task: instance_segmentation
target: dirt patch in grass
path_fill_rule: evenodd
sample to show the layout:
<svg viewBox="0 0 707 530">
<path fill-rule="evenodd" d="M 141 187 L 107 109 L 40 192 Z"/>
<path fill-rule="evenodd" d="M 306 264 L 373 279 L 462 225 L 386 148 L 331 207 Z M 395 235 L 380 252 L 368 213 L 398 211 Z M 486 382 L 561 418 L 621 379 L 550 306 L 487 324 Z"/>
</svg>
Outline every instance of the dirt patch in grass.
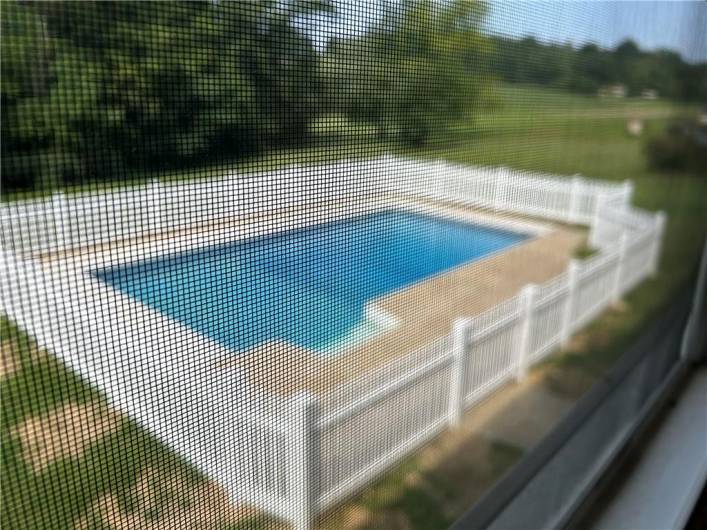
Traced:
<svg viewBox="0 0 707 530">
<path fill-rule="evenodd" d="M 454 433 L 447 433 L 440 442 L 431 444 L 420 456 L 410 458 L 355 499 L 331 511 L 320 520 L 318 528 L 330 530 L 370 530 L 382 528 L 389 530 L 421 530 L 446 528 L 502 474 L 516 462 L 522 454 L 521 449 L 486 439 L 482 435 L 460 437 L 453 442 L 447 441 Z"/>
<path fill-rule="evenodd" d="M 544 374 L 544 385 L 555 394 L 573 400 L 579 399 L 614 364 L 621 352 L 620 343 L 617 343 L 617 336 L 626 326 L 626 320 L 634 317 L 633 308 L 627 301 L 620 300 L 615 303 L 596 321 L 574 335 L 562 351 L 556 354 L 543 366 Z"/>
<path fill-rule="evenodd" d="M 47 360 L 48 356 L 46 351 L 38 347 L 36 343 L 25 336 L 14 333 L 4 325 L 2 331 L 2 335 L 0 338 L 0 380 L 11 376 L 17 372 L 22 368 L 23 362 L 26 363 L 38 364 Z"/>
<path fill-rule="evenodd" d="M 81 404 L 72 402 L 42 415 L 27 418 L 12 430 L 12 435 L 20 441 L 22 449 L 22 458 L 36 473 L 40 473 L 57 460 L 68 457 L 76 458 L 81 457 L 86 449 L 92 444 L 118 429 L 122 421 L 121 415 L 102 405 L 93 403 Z"/>
<path fill-rule="evenodd" d="M 602 364 L 600 358 L 595 361 L 590 358 L 591 352 L 604 349 L 612 338 L 607 330 L 596 330 L 595 332 L 583 331 L 574 336 L 569 342 L 563 352 L 559 354 L 544 367 L 544 386 L 554 394 L 573 401 L 579 399 L 584 393 L 590 389 L 602 372 L 601 368 Z"/>
<path fill-rule="evenodd" d="M 146 468 L 130 491 L 130 504 L 121 503 L 115 495 L 107 494 L 97 500 L 86 515 L 75 524 L 74 529 L 79 530 L 101 527 L 117 529 L 137 528 L 155 530 L 168 530 L 180 528 L 211 530 L 230 528 L 258 528 L 255 511 L 247 507 L 233 505 L 223 489 L 208 480 L 195 482 L 178 475 L 166 476 L 163 472 L 153 468 Z"/>
<path fill-rule="evenodd" d="M 580 369 L 568 367 L 561 368 L 553 366 L 547 368 L 544 384 L 550 391 L 557 395 L 573 400 L 579 399 L 585 392 L 589 390 L 596 381 L 595 377 Z"/>
<path fill-rule="evenodd" d="M 0 344 L 0 379 L 3 379 L 12 375 L 20 369 L 21 363 L 18 353 L 12 341 L 2 341 Z"/>
</svg>

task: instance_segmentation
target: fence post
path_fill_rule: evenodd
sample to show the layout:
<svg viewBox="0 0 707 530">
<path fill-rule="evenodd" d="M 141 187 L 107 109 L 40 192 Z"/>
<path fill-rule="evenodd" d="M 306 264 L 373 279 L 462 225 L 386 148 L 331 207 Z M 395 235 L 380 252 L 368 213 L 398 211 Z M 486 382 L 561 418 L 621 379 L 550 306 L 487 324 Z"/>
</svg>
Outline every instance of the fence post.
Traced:
<svg viewBox="0 0 707 530">
<path fill-rule="evenodd" d="M 161 191 L 161 184 L 159 180 L 154 177 L 150 182 L 147 189 L 147 196 L 148 220 L 152 219 L 153 226 L 148 226 L 146 231 L 142 226 L 139 227 L 140 231 L 157 232 L 161 230 L 163 225 L 163 218 L 164 214 L 163 209 L 163 204 Z M 152 215 L 148 216 L 150 212 Z"/>
<path fill-rule="evenodd" d="M 470 319 L 464 318 L 459 318 L 454 321 L 453 328 L 453 343 L 449 407 L 448 416 L 450 425 L 453 427 L 460 425 L 464 409 L 464 388 L 466 359 L 468 351 L 468 335 L 470 331 Z"/>
<path fill-rule="evenodd" d="M 506 174 L 507 169 L 504 167 L 500 167 L 495 171 L 494 186 L 494 192 L 493 205 L 494 211 L 498 211 L 502 203 L 502 182 L 506 179 L 504 175 Z M 507 186 L 503 185 L 503 189 L 507 188 Z"/>
<path fill-rule="evenodd" d="M 577 286 L 579 279 L 580 264 L 579 260 L 571 259 L 567 267 L 568 288 L 567 301 L 561 329 L 561 346 L 566 346 L 573 332 L 573 318 Z"/>
<path fill-rule="evenodd" d="M 590 247 L 595 248 L 599 248 L 597 232 L 601 221 L 601 211 L 605 201 L 606 196 L 602 193 L 597 193 L 595 198 L 594 209 L 590 226 L 589 243 Z"/>
<path fill-rule="evenodd" d="M 624 272 L 625 266 L 626 250 L 628 242 L 628 234 L 627 230 L 624 230 L 620 237 L 617 263 L 616 270 L 612 292 L 612 303 L 617 303 L 621 298 L 622 294 L 622 279 Z"/>
<path fill-rule="evenodd" d="M 293 500 L 292 508 L 293 512 L 292 522 L 295 530 L 310 530 L 313 526 L 316 515 L 317 487 L 319 472 L 318 468 L 320 460 L 318 438 L 319 405 L 317 398 L 306 392 L 296 395 L 293 401 L 292 444 L 290 448 L 292 458 L 289 463 L 290 489 Z"/>
<path fill-rule="evenodd" d="M 67 242 L 66 232 L 67 228 L 67 220 L 68 216 L 66 210 L 66 206 L 67 206 L 65 194 L 61 191 L 55 191 L 52 196 L 52 211 L 54 218 L 54 226 L 55 242 L 56 246 L 62 248 L 66 246 Z"/>
<path fill-rule="evenodd" d="M 623 181 L 623 204 L 625 208 L 630 205 L 632 199 L 634 188 L 633 182 L 628 179 Z"/>
<path fill-rule="evenodd" d="M 583 183 L 583 178 L 579 175 L 574 175 L 571 182 L 570 195 L 568 208 L 568 212 L 565 220 L 570 223 L 578 223 L 578 210 L 580 190 Z"/>
<path fill-rule="evenodd" d="M 516 373 L 516 380 L 519 381 L 523 379 L 527 373 L 529 356 L 532 352 L 530 350 L 532 342 L 532 325 L 535 296 L 537 288 L 535 284 L 528 284 L 523 288 L 521 297 L 522 309 L 522 325 L 520 341 L 518 352 L 518 357 Z"/>
<path fill-rule="evenodd" d="M 662 247 L 662 243 L 666 221 L 666 216 L 665 212 L 661 211 L 655 215 L 654 236 L 652 249 L 650 273 L 652 277 L 656 276 L 658 272 Z"/>
</svg>

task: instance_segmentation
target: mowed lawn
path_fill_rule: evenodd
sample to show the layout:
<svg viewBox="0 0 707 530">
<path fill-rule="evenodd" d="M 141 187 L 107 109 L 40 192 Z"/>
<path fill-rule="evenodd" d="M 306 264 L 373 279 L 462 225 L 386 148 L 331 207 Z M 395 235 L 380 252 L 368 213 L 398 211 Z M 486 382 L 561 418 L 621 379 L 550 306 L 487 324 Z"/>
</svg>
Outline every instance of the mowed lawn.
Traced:
<svg viewBox="0 0 707 530">
<path fill-rule="evenodd" d="M 156 530 L 174 528 L 210 528 L 222 530 L 253 528 L 260 520 L 250 511 L 231 506 L 225 493 L 140 427 L 108 406 L 103 396 L 47 352 L 38 347 L 32 339 L 4 318 L 0 316 L 0 346 L 2 371 L 0 377 L 2 464 L 1 476 L 3 482 L 0 521 L 2 529 L 102 529 L 149 528 Z"/>
<path fill-rule="evenodd" d="M 230 507 L 223 493 L 138 426 L 108 408 L 103 397 L 35 344 L 5 319 L 0 320 L 3 371 L 0 382 L 3 496 L 0 517 L 3 528 L 115 528 L 155 524 L 154 528 L 189 527 L 198 521 L 208 521 L 207 528 L 254 528 L 263 520 Z M 693 271 L 707 227 L 707 176 L 649 170 L 643 154 L 644 137 L 633 138 L 626 133 L 626 119 L 634 117 L 645 119 L 645 136 L 661 131 L 672 115 L 683 115 L 695 109 L 662 101 L 610 100 L 578 96 L 547 89 L 500 86 L 494 107 L 483 110 L 475 120 L 455 126 L 439 147 L 398 151 L 407 156 L 442 158 L 467 163 L 509 167 L 616 180 L 631 179 L 635 184 L 635 205 L 652 210 L 664 209 L 669 216 L 660 275 L 635 290 L 619 308 L 606 314 L 582 333 L 570 348 L 542 367 L 561 392 L 576 399 L 612 365 L 624 345 L 634 338 Z M 457 514 L 452 508 L 440 512 L 439 491 L 448 505 L 461 506 L 471 497 L 462 480 L 450 480 L 447 473 L 428 471 L 420 478 L 415 456 L 346 506 L 347 513 L 364 513 L 367 520 L 402 528 L 444 528 Z M 363 147 L 348 143 L 338 151 L 321 147 L 276 153 L 238 164 L 159 175 L 164 179 L 208 178 L 217 170 L 273 167 L 294 160 L 303 164 L 343 156 L 381 153 L 390 146 L 373 143 Z M 523 453 L 515 447 L 495 444 L 485 452 L 484 485 L 503 474 Z M 458 463 L 461 469 L 474 469 L 475 462 Z M 357 525 L 335 518 L 336 527 Z M 347 127 L 331 119 L 326 126 Z M 321 125 L 320 135 L 330 133 Z"/>
</svg>

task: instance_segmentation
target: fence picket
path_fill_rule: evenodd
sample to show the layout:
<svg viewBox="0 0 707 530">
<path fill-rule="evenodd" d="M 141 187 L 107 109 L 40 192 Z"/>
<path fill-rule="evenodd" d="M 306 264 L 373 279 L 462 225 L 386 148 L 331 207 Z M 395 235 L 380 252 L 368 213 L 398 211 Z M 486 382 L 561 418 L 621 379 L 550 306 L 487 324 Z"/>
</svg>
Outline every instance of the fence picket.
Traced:
<svg viewBox="0 0 707 530">
<path fill-rule="evenodd" d="M 293 411 L 292 436 L 290 449 L 291 453 L 289 464 L 290 478 L 289 490 L 293 498 L 293 522 L 295 530 L 310 530 L 313 526 L 316 514 L 318 490 L 317 483 L 319 473 L 317 467 L 320 460 L 317 441 L 318 437 L 319 407 L 317 399 L 312 395 L 306 392 L 298 395 L 293 399 Z"/>
<path fill-rule="evenodd" d="M 579 175 L 574 175 L 571 181 L 571 185 L 569 193 L 569 203 L 567 209 L 566 220 L 570 223 L 574 223 L 578 222 L 580 215 L 579 209 L 580 207 L 580 198 L 583 187 L 583 178 Z"/>
<path fill-rule="evenodd" d="M 578 260 L 573 259 L 569 261 L 567 272 L 568 292 L 562 325 L 561 340 L 561 345 L 566 346 L 574 329 L 575 300 L 579 273 L 581 266 Z"/>
<path fill-rule="evenodd" d="M 449 422 L 451 426 L 459 426 L 464 410 L 464 404 L 465 384 L 466 378 L 465 374 L 467 363 L 468 347 L 468 343 L 470 331 L 470 319 L 458 319 L 454 322 L 452 334 L 453 336 L 452 362 L 449 407 Z"/>
<path fill-rule="evenodd" d="M 612 302 L 616 303 L 620 300 L 623 293 L 623 281 L 625 272 L 626 254 L 629 236 L 627 231 L 625 229 L 620 236 L 618 251 L 618 256 L 612 292 Z"/>
<path fill-rule="evenodd" d="M 523 323 L 517 351 L 517 355 L 516 380 L 521 381 L 527 373 L 529 356 L 533 353 L 531 350 L 532 339 L 531 335 L 536 291 L 537 288 L 535 284 L 528 284 L 523 289 L 522 299 Z"/>
</svg>

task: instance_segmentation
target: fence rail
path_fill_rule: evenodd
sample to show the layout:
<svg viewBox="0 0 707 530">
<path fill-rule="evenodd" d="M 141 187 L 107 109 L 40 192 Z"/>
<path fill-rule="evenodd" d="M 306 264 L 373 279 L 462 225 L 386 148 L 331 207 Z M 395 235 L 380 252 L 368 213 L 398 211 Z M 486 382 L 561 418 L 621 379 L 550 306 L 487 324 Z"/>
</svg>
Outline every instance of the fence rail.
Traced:
<svg viewBox="0 0 707 530">
<path fill-rule="evenodd" d="M 150 184 L 125 190 L 71 195 L 59 192 L 47 199 L 0 204 L 0 249 L 19 253 L 50 252 L 202 226 L 233 218 L 240 218 L 266 212 L 349 200 L 357 202 L 385 193 L 405 194 L 467 204 L 473 206 L 576 223 L 591 224 L 600 198 L 627 204 L 633 189 L 628 181 L 620 184 L 597 181 L 576 176 L 568 179 L 545 174 L 501 168 L 472 167 L 449 163 L 408 160 L 386 156 L 377 159 L 347 161 L 311 166 L 297 166 L 250 175 L 232 175 L 204 182 L 166 183 L 155 181 Z"/>
<path fill-rule="evenodd" d="M 590 227 L 590 243 L 599 251 L 586 261 L 572 260 L 565 272 L 543 284 L 526 286 L 515 296 L 474 317 L 457 319 L 449 333 L 427 345 L 323 396 L 297 395 L 286 406 L 224 418 L 215 437 L 223 463 L 218 475 L 235 499 L 247 502 L 292 522 L 297 529 L 309 529 L 318 513 L 356 491 L 445 428 L 457 426 L 464 411 L 508 381 L 522 378 L 530 366 L 542 360 L 612 303 L 658 269 L 665 215 L 645 213 L 630 206 L 632 186 L 574 177 L 563 177 L 499 168 L 470 167 L 441 162 L 427 162 L 386 157 L 367 161 L 348 161 L 308 168 L 297 166 L 278 171 L 202 183 L 165 185 L 157 183 L 141 189 L 70 198 L 59 194 L 50 200 L 3 205 L 0 237 L 4 250 L 22 254 L 97 243 L 257 212 L 262 208 L 275 209 L 340 198 L 386 193 L 426 198 L 586 225 Z"/>
</svg>

